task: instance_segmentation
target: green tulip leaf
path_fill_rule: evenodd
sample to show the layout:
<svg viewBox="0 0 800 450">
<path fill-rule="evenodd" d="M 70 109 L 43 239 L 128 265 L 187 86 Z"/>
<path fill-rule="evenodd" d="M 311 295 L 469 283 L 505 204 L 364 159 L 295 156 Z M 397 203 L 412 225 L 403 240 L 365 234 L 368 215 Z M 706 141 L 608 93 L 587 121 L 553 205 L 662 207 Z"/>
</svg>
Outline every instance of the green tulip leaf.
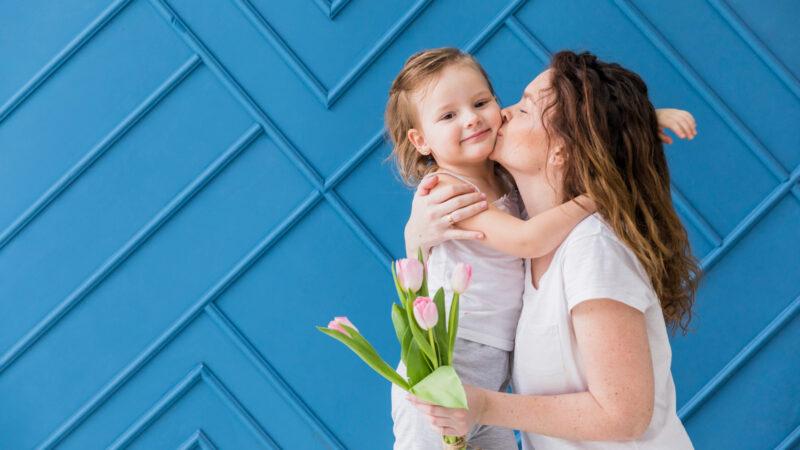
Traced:
<svg viewBox="0 0 800 450">
<path fill-rule="evenodd" d="M 427 271 L 425 267 L 425 262 L 423 258 L 422 252 L 420 247 L 418 247 L 417 257 L 420 263 L 423 264 L 423 279 L 421 287 L 418 293 L 418 295 L 422 296 L 427 297 L 429 296 L 428 292 L 427 281 Z"/>
<path fill-rule="evenodd" d="M 439 365 L 445 365 L 449 364 L 448 360 L 450 352 L 449 351 L 449 337 L 447 333 L 444 297 L 444 290 L 440 287 L 437 291 L 433 299 L 433 301 L 436 306 L 438 313 L 438 319 L 437 323 L 434 327 L 434 335 L 436 344 L 439 349 L 438 353 L 439 361 Z"/>
<path fill-rule="evenodd" d="M 410 384 L 412 385 L 420 381 L 433 372 L 433 369 L 426 357 L 422 353 L 409 332 L 407 336 L 409 349 L 403 361 L 406 366 L 406 373 Z"/>
<path fill-rule="evenodd" d="M 453 366 L 448 365 L 440 367 L 419 382 L 412 385 L 409 391 L 417 397 L 428 402 L 442 406 L 452 408 L 461 408 L 468 409 L 468 405 L 465 392 L 462 384 Z"/>
<path fill-rule="evenodd" d="M 452 356 L 458 329 L 459 313 L 459 293 L 454 293 L 449 314 L 448 336 L 449 346 L 448 364 L 452 364 Z"/>
<path fill-rule="evenodd" d="M 343 343 L 355 353 L 376 372 L 391 382 L 408 391 L 410 386 L 407 381 L 401 376 L 379 356 L 377 352 L 356 330 L 345 325 L 339 325 L 350 334 L 350 338 L 340 331 L 322 327 L 316 327 L 321 331 L 331 337 L 338 340 Z"/>
<path fill-rule="evenodd" d="M 405 312 L 400 306 L 393 302 L 392 307 L 392 321 L 394 325 L 398 340 L 401 345 L 401 349 L 404 349 L 403 345 L 406 334 L 410 333 L 409 329 L 408 320 Z"/>
</svg>

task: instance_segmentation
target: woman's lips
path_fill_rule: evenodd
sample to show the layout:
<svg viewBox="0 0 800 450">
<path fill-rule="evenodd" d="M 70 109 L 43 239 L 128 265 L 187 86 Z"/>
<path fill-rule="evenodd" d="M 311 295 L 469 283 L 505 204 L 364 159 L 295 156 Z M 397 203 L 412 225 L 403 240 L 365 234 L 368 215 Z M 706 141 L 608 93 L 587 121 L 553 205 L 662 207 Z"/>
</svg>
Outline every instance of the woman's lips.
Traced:
<svg viewBox="0 0 800 450">
<path fill-rule="evenodd" d="M 491 130 L 492 129 L 487 129 L 480 132 L 476 133 L 465 139 L 460 142 L 476 141 L 488 134 Z"/>
</svg>

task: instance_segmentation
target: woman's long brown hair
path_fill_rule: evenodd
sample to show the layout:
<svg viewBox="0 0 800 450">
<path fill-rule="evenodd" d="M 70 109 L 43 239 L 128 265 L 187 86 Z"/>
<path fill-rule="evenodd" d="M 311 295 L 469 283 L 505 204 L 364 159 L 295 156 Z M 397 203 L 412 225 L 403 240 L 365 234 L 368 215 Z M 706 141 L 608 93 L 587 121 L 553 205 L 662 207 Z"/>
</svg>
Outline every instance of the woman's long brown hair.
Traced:
<svg viewBox="0 0 800 450">
<path fill-rule="evenodd" d="M 564 177 L 564 202 L 586 192 L 595 202 L 599 212 L 607 221 L 615 233 L 637 257 L 643 266 L 660 301 L 665 321 L 673 336 L 678 327 L 686 334 L 691 317 L 700 271 L 697 260 L 691 253 L 687 234 L 674 209 L 670 194 L 670 176 L 662 144 L 659 138 L 656 113 L 648 97 L 646 84 L 638 75 L 616 64 L 599 61 L 594 54 L 563 51 L 554 55 L 550 68 L 552 77 L 550 100 L 542 114 L 549 138 L 559 142 L 566 157 Z"/>
</svg>

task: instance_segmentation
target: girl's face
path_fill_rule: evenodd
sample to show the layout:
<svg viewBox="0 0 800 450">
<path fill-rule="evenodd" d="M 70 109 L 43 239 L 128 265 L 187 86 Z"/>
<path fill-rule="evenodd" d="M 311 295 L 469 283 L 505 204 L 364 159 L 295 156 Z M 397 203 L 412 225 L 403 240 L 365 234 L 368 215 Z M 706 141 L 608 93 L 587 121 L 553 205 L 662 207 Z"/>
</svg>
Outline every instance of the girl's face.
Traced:
<svg viewBox="0 0 800 450">
<path fill-rule="evenodd" d="M 542 112 L 547 103 L 547 90 L 550 85 L 550 70 L 548 69 L 535 78 L 525 89 L 522 99 L 516 104 L 503 109 L 502 114 L 505 122 L 499 130 L 496 147 L 490 158 L 499 163 L 513 174 L 527 174 L 534 175 L 543 173 L 548 159 L 549 145 L 544 125 L 542 121 Z"/>
<path fill-rule="evenodd" d="M 497 132 L 502 120 L 500 109 L 485 79 L 478 71 L 464 64 L 454 64 L 444 69 L 438 79 L 423 87 L 415 95 L 419 127 L 409 130 L 408 136 L 419 152 L 426 155 L 432 153 L 438 165 L 445 167 L 461 166 L 485 163 L 494 147 Z"/>
</svg>

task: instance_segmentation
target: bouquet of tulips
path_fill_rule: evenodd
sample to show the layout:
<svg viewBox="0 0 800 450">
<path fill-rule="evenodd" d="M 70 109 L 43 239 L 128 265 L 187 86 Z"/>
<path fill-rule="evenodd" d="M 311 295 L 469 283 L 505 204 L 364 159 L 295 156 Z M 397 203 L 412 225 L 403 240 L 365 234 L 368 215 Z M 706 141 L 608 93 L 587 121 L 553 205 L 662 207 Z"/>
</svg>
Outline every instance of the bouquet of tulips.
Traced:
<svg viewBox="0 0 800 450">
<path fill-rule="evenodd" d="M 468 408 L 466 397 L 462 384 L 452 365 L 452 358 L 458 324 L 459 295 L 465 291 L 471 277 L 471 267 L 463 263 L 457 264 L 450 283 L 454 293 L 449 313 L 445 321 L 444 289 L 440 287 L 432 299 L 428 296 L 427 279 L 424 269 L 421 251 L 418 251 L 418 260 L 402 259 L 392 263 L 392 272 L 400 303 L 392 303 L 392 320 L 401 348 L 401 358 L 407 369 L 407 380 L 399 374 L 379 356 L 377 352 L 346 317 L 337 317 L 329 323 L 327 328 L 316 327 L 321 331 L 345 344 L 380 375 L 401 388 L 428 402 L 451 408 Z M 464 437 L 443 436 L 445 448 L 464 448 Z"/>
</svg>

